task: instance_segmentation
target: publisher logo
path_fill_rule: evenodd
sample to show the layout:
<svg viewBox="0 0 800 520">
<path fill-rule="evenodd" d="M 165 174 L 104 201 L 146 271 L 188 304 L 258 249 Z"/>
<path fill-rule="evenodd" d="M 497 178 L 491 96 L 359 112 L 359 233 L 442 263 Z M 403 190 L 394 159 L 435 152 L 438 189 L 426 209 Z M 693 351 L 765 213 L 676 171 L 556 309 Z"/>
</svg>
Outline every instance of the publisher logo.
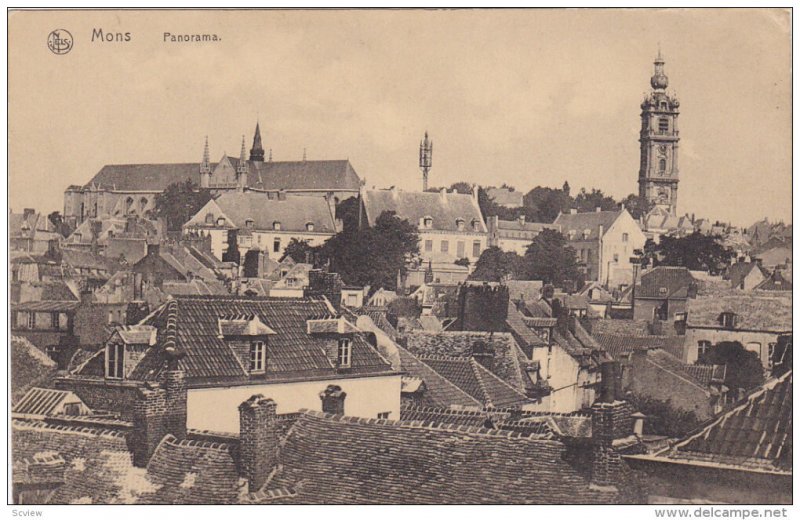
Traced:
<svg viewBox="0 0 800 520">
<path fill-rule="evenodd" d="M 56 29 L 48 35 L 47 43 L 48 47 L 54 54 L 61 55 L 68 53 L 73 48 L 73 38 L 70 32 L 64 29 Z"/>
</svg>

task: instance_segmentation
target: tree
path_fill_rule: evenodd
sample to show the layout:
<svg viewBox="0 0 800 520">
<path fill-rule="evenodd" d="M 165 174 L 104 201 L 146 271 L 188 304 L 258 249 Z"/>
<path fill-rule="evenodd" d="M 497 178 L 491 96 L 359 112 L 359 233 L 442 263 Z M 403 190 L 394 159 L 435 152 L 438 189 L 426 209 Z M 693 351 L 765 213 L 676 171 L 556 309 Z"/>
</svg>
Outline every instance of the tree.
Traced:
<svg viewBox="0 0 800 520">
<path fill-rule="evenodd" d="M 280 259 L 281 263 L 285 258 L 290 257 L 297 263 L 313 263 L 314 257 L 318 251 L 318 248 L 310 245 L 308 240 L 300 240 L 296 238 L 292 238 L 285 248 L 284 253 Z"/>
<path fill-rule="evenodd" d="M 394 212 L 383 212 L 372 227 L 361 229 L 346 229 L 332 237 L 319 248 L 319 256 L 322 261 L 329 261 L 331 270 L 340 274 L 345 284 L 361 286 L 369 285 L 374 288 L 382 287 L 388 289 L 395 289 L 398 272 L 404 274 L 406 270 L 406 263 L 414 259 L 419 252 L 418 245 L 419 239 L 416 226 L 396 216 Z"/>
<path fill-rule="evenodd" d="M 494 246 L 483 251 L 475 265 L 475 269 L 469 277 L 469 280 L 498 282 L 505 278 L 510 277 L 514 279 L 524 278 L 526 275 L 524 259 L 516 253 L 512 252 L 505 252 Z"/>
<path fill-rule="evenodd" d="M 733 251 L 722 244 L 719 236 L 706 235 L 696 231 L 689 235 L 682 237 L 662 236 L 656 250 L 661 265 L 686 267 L 691 270 L 700 270 L 714 273 L 718 272 L 726 266 L 735 255 Z"/>
<path fill-rule="evenodd" d="M 60 234 L 64 237 L 68 237 L 72 232 L 74 230 L 71 226 L 64 222 L 62 215 L 57 211 L 55 211 L 50 213 L 47 217 L 49 221 L 53 226 L 54 231 Z"/>
<path fill-rule="evenodd" d="M 627 394 L 626 398 L 636 410 L 647 416 L 644 427 L 644 434 L 664 435 L 672 438 L 684 436 L 698 427 L 701 423 L 693 412 L 675 408 L 670 401 L 659 400 L 651 397 L 637 394 Z"/>
<path fill-rule="evenodd" d="M 553 222 L 560 212 L 568 212 L 573 203 L 573 199 L 569 196 L 569 185 L 565 181 L 563 189 L 556 189 L 538 186 L 529 191 L 523 198 L 523 205 L 528 208 L 532 209 L 534 214 L 531 220 L 539 222 Z"/>
<path fill-rule="evenodd" d="M 622 202 L 627 210 L 633 218 L 637 220 L 647 214 L 652 208 L 653 204 L 646 199 L 634 194 L 629 194 Z"/>
<path fill-rule="evenodd" d="M 738 393 L 739 389 L 749 390 L 760 385 L 764 382 L 764 372 L 758 353 L 746 350 L 742 344 L 738 342 L 723 341 L 717 344 L 698 358 L 697 364 L 704 365 L 726 365 L 725 379 L 724 384 L 733 392 Z"/>
<path fill-rule="evenodd" d="M 577 208 L 579 212 L 595 211 L 598 207 L 605 211 L 614 210 L 618 208 L 618 203 L 611 197 L 604 194 L 601 190 L 592 188 L 589 193 L 585 188 L 582 188 L 579 194 L 575 198 L 573 207 Z"/>
<path fill-rule="evenodd" d="M 161 193 L 155 196 L 155 216 L 166 221 L 168 231 L 180 231 L 183 225 L 213 198 L 209 190 L 199 189 L 191 180 L 171 184 Z"/>
<path fill-rule="evenodd" d="M 359 223 L 360 202 L 358 198 L 354 197 L 350 197 L 339 203 L 336 208 L 335 213 L 336 220 L 341 220 L 343 225 L 343 229 L 350 230 L 357 230 Z"/>
<path fill-rule="evenodd" d="M 536 236 L 528 247 L 524 257 L 524 263 L 527 274 L 527 279 L 539 280 L 556 285 L 561 285 L 565 281 L 573 281 L 578 287 L 582 284 L 583 276 L 580 271 L 575 249 L 568 245 L 565 238 L 560 232 L 550 229 L 544 229 L 540 234 Z"/>
</svg>

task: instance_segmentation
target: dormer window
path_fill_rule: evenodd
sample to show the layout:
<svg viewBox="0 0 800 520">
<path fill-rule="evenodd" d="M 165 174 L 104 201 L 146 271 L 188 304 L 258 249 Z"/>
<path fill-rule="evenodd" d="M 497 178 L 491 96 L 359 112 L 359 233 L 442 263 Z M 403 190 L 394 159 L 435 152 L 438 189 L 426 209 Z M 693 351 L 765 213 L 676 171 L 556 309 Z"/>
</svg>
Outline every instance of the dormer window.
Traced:
<svg viewBox="0 0 800 520">
<path fill-rule="evenodd" d="M 306 231 L 313 232 L 314 230 L 314 225 L 312 222 L 308 222 L 305 224 L 306 230 Z"/>
<path fill-rule="evenodd" d="M 263 341 L 255 341 L 250 344 L 250 363 L 249 367 L 251 373 L 261 373 L 265 372 L 266 364 L 266 343 Z"/>
<path fill-rule="evenodd" d="M 223 217 L 219 217 L 217 220 L 217 226 L 221 226 L 220 227 L 225 225 L 225 218 Z"/>
<path fill-rule="evenodd" d="M 668 295 L 667 294 L 667 288 L 665 287 L 659 287 L 659 295 L 664 296 Z"/>
<path fill-rule="evenodd" d="M 473 219 L 472 222 L 471 221 L 473 231 L 480 231 L 481 227 L 480 224 L 480 220 L 476 219 Z"/>
<path fill-rule="evenodd" d="M 105 374 L 107 378 L 122 379 L 123 377 L 125 346 L 121 343 L 115 343 L 106 345 L 105 359 L 106 363 L 105 370 Z"/>
<path fill-rule="evenodd" d="M 245 225 L 246 229 L 253 229 L 254 227 L 254 223 L 253 219 L 248 218 L 245 222 Z"/>
<path fill-rule="evenodd" d="M 340 368 L 348 368 L 351 366 L 352 346 L 351 340 L 348 338 L 341 338 L 338 340 L 337 361 L 337 366 Z"/>
<path fill-rule="evenodd" d="M 576 231 L 574 230 L 569 230 L 568 233 L 568 237 L 570 240 L 574 240 L 576 235 Z"/>
<path fill-rule="evenodd" d="M 456 227 L 458 231 L 463 231 L 465 228 L 465 220 L 462 218 L 457 218 L 456 221 Z"/>
<path fill-rule="evenodd" d="M 278 231 L 282 230 L 281 229 L 281 222 L 278 221 L 274 221 L 272 226 L 273 230 Z"/>
<path fill-rule="evenodd" d="M 423 227 L 426 229 L 431 229 L 433 226 L 433 218 L 428 216 L 427 216 L 423 218 Z"/>
<path fill-rule="evenodd" d="M 207 213 L 205 216 L 205 223 L 211 225 L 213 225 L 214 221 L 214 214 L 212 213 Z"/>
<path fill-rule="evenodd" d="M 719 320 L 721 324 L 724 328 L 731 329 L 735 328 L 737 315 L 730 311 L 721 313 Z"/>
</svg>

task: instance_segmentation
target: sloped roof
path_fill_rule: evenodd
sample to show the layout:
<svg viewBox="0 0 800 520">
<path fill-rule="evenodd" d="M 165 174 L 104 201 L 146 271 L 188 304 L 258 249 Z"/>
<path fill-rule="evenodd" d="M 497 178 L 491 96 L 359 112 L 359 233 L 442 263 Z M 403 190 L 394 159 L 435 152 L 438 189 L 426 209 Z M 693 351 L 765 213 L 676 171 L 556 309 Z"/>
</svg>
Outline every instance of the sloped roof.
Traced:
<svg viewBox="0 0 800 520">
<path fill-rule="evenodd" d="M 496 204 L 503 205 L 522 206 L 523 202 L 523 193 L 518 191 L 512 191 L 506 188 L 489 188 L 486 192 L 487 194 Z"/>
<path fill-rule="evenodd" d="M 425 389 L 420 399 L 423 405 L 440 408 L 447 408 L 453 406 L 472 408 L 478 408 L 484 405 L 479 401 L 438 373 L 434 369 L 402 347 L 397 345 L 402 370 L 412 376 L 422 379 L 425 385 Z"/>
<path fill-rule="evenodd" d="M 738 262 L 728 267 L 727 274 L 731 287 L 738 288 L 746 277 L 754 270 L 760 271 L 760 274 L 765 278 L 769 277 L 769 272 L 755 262 Z"/>
<path fill-rule="evenodd" d="M 791 291 L 793 287 L 792 280 L 783 275 L 781 270 L 776 269 L 776 270 L 754 288 L 755 290 L 774 291 Z"/>
<path fill-rule="evenodd" d="M 560 226 L 563 234 L 569 238 L 569 231 L 575 231 L 575 240 L 596 240 L 599 238 L 600 226 L 602 226 L 603 234 L 614 224 L 624 210 L 615 210 L 613 211 L 597 211 L 577 213 L 562 213 L 558 215 L 553 224 Z M 584 237 L 584 230 L 589 230 L 588 236 Z"/>
<path fill-rule="evenodd" d="M 210 212 L 215 213 L 213 226 L 216 226 L 216 218 L 223 217 L 227 219 L 227 225 L 245 230 L 247 221 L 252 220 L 253 230 L 273 230 L 274 222 L 280 222 L 281 231 L 307 232 L 307 224 L 313 224 L 313 233 L 336 233 L 336 227 L 333 214 L 327 201 L 324 197 L 286 194 L 284 198 L 269 197 L 266 193 L 252 192 L 228 192 L 211 201 L 187 222 L 185 226 L 205 226 L 205 215 Z"/>
<path fill-rule="evenodd" d="M 34 387 L 29 390 L 12 408 L 12 413 L 34 415 L 48 416 L 53 415 L 57 407 L 62 404 L 65 400 L 71 402 L 81 402 L 79 398 L 73 393 L 69 391 Z"/>
<path fill-rule="evenodd" d="M 159 347 L 151 348 L 130 377 L 134 379 L 151 379 L 156 377 L 163 364 L 161 348 L 168 322 L 173 321 L 176 325 L 175 340 L 177 348 L 187 354 L 179 362 L 189 380 L 232 380 L 252 381 L 234 352 L 219 334 L 218 319 L 223 316 L 240 315 L 257 315 L 261 321 L 277 333 L 269 336 L 268 355 L 269 359 L 263 381 L 301 380 L 306 377 L 316 375 L 338 376 L 337 372 L 326 353 L 326 338 L 307 333 L 306 319 L 330 313 L 326 299 L 312 299 L 264 298 L 239 296 L 177 296 L 141 323 L 156 326 L 159 330 Z M 391 373 L 391 366 L 379 355 L 361 333 L 352 335 L 352 356 L 349 375 Z"/>
<path fill-rule="evenodd" d="M 688 289 L 691 284 L 696 282 L 688 269 L 684 267 L 664 266 L 658 266 L 647 272 L 642 274 L 640 283 L 636 289 L 636 298 L 679 299 L 684 299 L 688 297 Z"/>
<path fill-rule="evenodd" d="M 502 231 L 522 231 L 534 233 L 540 232 L 545 229 L 552 229 L 560 232 L 560 226 L 546 223 L 517 220 L 503 220 L 497 219 L 497 228 Z M 530 238 L 528 236 L 521 238 Z M 513 236 L 508 238 L 514 238 Z"/>
<path fill-rule="evenodd" d="M 584 474 L 564 460 L 565 446 L 560 442 L 514 432 L 463 427 L 427 427 L 411 422 L 336 417 L 315 412 L 307 412 L 301 415 L 289 433 L 281 450 L 282 470 L 273 481 L 276 485 L 298 485 L 297 503 L 465 504 L 490 503 L 614 503 L 621 499 L 616 492 L 591 488 Z"/>
<path fill-rule="evenodd" d="M 526 395 L 502 380 L 479 363 L 473 358 L 464 358 L 437 356 L 421 356 L 420 360 L 485 406 L 490 407 L 510 407 L 519 406 L 530 402 Z"/>
<path fill-rule="evenodd" d="M 518 300 L 531 301 L 538 300 L 541 295 L 541 290 L 543 286 L 543 282 L 540 280 L 507 280 L 502 283 L 507 286 L 510 299 L 515 301 Z"/>
<path fill-rule="evenodd" d="M 394 211 L 399 218 L 408 220 L 412 225 L 419 225 L 424 217 L 432 217 L 432 230 L 449 231 L 458 231 L 457 220 L 464 219 L 464 232 L 473 231 L 472 222 L 477 221 L 479 225 L 478 231 L 483 233 L 487 231 L 477 200 L 471 195 L 452 192 L 444 194 L 432 192 L 414 192 L 391 189 L 389 190 L 363 190 L 361 196 L 369 224 L 373 225 L 380 215 L 385 211 Z"/>
<path fill-rule="evenodd" d="M 714 419 L 699 431 L 683 439 L 657 456 L 692 464 L 711 465 L 774 473 L 792 474 L 792 400 L 793 374 L 791 370 L 779 378 L 769 380 L 735 407 Z"/>
<path fill-rule="evenodd" d="M 722 328 L 720 321 L 720 315 L 724 312 L 734 312 L 737 316 L 735 329 L 777 332 L 787 332 L 792 330 L 792 303 L 791 292 L 752 293 L 737 291 L 738 292 L 697 298 L 687 300 L 687 327 L 701 327 Z"/>
<path fill-rule="evenodd" d="M 248 187 L 265 190 L 292 189 L 347 190 L 358 191 L 360 184 L 360 179 L 347 159 L 314 161 L 256 162 L 248 161 Z M 173 163 L 169 164 L 147 164 L 105 165 L 83 188 L 95 186 L 118 191 L 138 191 L 161 192 L 171 184 L 188 180 L 193 181 L 196 185 L 200 184 L 200 163 Z M 240 161 L 233 157 L 226 157 L 235 169 Z M 211 163 L 212 169 L 216 167 L 216 163 Z"/>
<path fill-rule="evenodd" d="M 45 386 L 50 378 L 57 371 L 57 364 L 53 360 L 24 337 L 11 336 L 10 343 L 10 360 L 11 398 L 13 404 L 33 386 Z"/>
<path fill-rule="evenodd" d="M 672 353 L 679 352 L 682 348 L 685 336 L 638 335 L 593 333 L 595 339 L 610 355 L 616 359 L 629 354 L 640 348 L 653 349 L 663 349 Z"/>
</svg>

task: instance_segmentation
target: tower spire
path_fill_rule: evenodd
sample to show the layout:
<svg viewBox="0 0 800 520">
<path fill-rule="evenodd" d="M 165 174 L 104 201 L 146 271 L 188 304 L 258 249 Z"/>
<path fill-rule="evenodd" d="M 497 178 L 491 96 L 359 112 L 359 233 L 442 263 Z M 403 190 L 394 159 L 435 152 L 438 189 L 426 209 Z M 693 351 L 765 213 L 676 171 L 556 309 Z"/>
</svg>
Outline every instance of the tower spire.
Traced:
<svg viewBox="0 0 800 520">
<path fill-rule="evenodd" d="M 208 188 L 210 184 L 211 169 L 210 162 L 210 156 L 208 140 L 208 136 L 206 136 L 204 148 L 203 157 L 199 170 L 200 176 L 200 183 L 202 188 Z"/>
<path fill-rule="evenodd" d="M 237 186 L 240 191 L 246 187 L 247 183 L 248 164 L 246 158 L 246 154 L 245 137 L 246 136 L 242 135 L 242 142 L 239 160 L 236 173 L 237 179 Z"/>
<path fill-rule="evenodd" d="M 432 140 L 429 139 L 427 130 L 424 135 L 424 139 L 420 142 L 419 159 L 419 166 L 423 174 L 423 191 L 427 191 L 428 187 L 428 175 L 432 165 L 432 149 L 433 145 Z"/>
<path fill-rule="evenodd" d="M 253 143 L 253 146 L 250 151 L 250 161 L 263 162 L 264 160 L 264 150 L 262 145 L 262 141 L 259 122 L 257 120 L 257 125 L 256 125 Z"/>
</svg>

